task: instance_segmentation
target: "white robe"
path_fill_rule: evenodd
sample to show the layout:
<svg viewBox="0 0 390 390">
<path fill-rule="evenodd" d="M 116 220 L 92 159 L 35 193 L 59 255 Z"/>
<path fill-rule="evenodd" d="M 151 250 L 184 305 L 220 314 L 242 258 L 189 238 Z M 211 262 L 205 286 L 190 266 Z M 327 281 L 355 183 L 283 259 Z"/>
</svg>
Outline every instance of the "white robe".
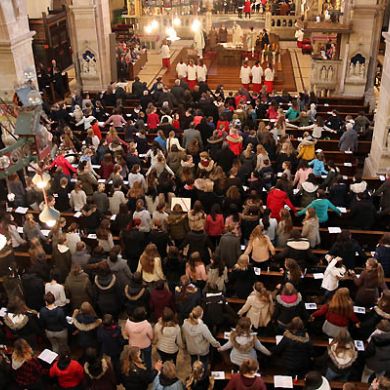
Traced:
<svg viewBox="0 0 390 390">
<path fill-rule="evenodd" d="M 250 83 L 251 69 L 249 66 L 245 67 L 246 66 L 241 66 L 240 73 L 240 77 L 242 84 L 248 84 Z"/>
<path fill-rule="evenodd" d="M 185 62 L 181 63 L 179 62 L 176 67 L 176 71 L 178 76 L 178 78 L 186 78 L 187 76 L 187 64 L 183 63 Z"/>
<path fill-rule="evenodd" d="M 198 82 L 205 81 L 206 81 L 207 72 L 207 68 L 206 65 L 201 66 L 197 65 L 196 70 L 197 74 L 197 78 Z"/>
<path fill-rule="evenodd" d="M 161 54 L 163 59 L 170 58 L 170 50 L 168 45 L 162 45 L 161 50 Z"/>
<path fill-rule="evenodd" d="M 251 72 L 252 74 L 252 83 L 255 84 L 261 84 L 262 81 L 263 71 L 262 67 L 260 65 L 258 66 L 254 65 L 252 68 Z"/>
<path fill-rule="evenodd" d="M 265 81 L 274 81 L 274 74 L 273 70 L 269 69 L 271 68 L 266 68 L 264 72 L 264 77 Z"/>
<path fill-rule="evenodd" d="M 197 78 L 197 66 L 193 65 L 188 65 L 187 70 L 187 74 L 188 80 L 196 80 Z"/>
</svg>

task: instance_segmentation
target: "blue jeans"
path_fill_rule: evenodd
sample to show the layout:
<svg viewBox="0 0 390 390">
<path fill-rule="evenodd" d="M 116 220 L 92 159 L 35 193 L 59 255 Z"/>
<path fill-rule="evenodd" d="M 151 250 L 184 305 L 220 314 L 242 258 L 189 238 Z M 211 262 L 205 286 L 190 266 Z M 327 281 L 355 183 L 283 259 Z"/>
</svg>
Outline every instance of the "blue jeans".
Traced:
<svg viewBox="0 0 390 390">
<path fill-rule="evenodd" d="M 149 347 L 142 349 L 141 348 L 141 352 L 142 358 L 148 370 L 151 370 L 152 368 L 152 346 L 149 346 Z"/>
<path fill-rule="evenodd" d="M 339 374 L 335 372 L 330 368 L 327 368 L 326 375 L 325 375 L 327 380 L 330 381 L 335 381 L 333 380 L 342 381 L 347 381 L 349 376 L 349 370 L 340 374 Z"/>
</svg>

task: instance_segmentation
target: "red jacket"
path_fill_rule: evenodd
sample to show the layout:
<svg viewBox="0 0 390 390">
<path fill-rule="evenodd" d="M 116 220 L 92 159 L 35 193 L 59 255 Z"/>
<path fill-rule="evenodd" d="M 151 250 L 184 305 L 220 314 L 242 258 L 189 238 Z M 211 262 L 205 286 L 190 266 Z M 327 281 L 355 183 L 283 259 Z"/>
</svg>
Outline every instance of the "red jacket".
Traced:
<svg viewBox="0 0 390 390">
<path fill-rule="evenodd" d="M 215 219 L 214 221 L 211 215 L 207 215 L 206 220 L 205 227 L 205 231 L 209 236 L 214 237 L 223 235 L 225 223 L 224 222 L 224 218 L 222 214 L 217 214 Z"/>
<path fill-rule="evenodd" d="M 296 210 L 294 206 L 291 202 L 286 192 L 282 190 L 276 188 L 272 188 L 268 193 L 267 200 L 267 206 L 271 211 L 271 218 L 275 218 L 279 221 L 280 220 L 280 216 L 279 214 L 281 209 L 286 205 L 291 209 L 294 214 Z"/>
<path fill-rule="evenodd" d="M 102 136 L 98 122 L 95 122 L 91 127 L 93 131 L 94 135 L 96 135 L 99 139 L 100 141 L 102 138 Z"/>
<path fill-rule="evenodd" d="M 350 317 L 346 317 L 339 314 L 333 312 L 329 312 L 328 308 L 329 310 L 328 304 L 324 304 L 322 307 L 313 313 L 313 317 L 317 318 L 318 317 L 325 315 L 326 320 L 332 324 L 336 326 L 344 327 L 348 326 L 351 321 L 358 324 L 359 320 L 354 312 L 352 313 Z"/>
<path fill-rule="evenodd" d="M 58 383 L 61 388 L 70 388 L 75 387 L 79 385 L 83 382 L 84 376 L 84 370 L 82 366 L 75 360 L 71 360 L 69 364 L 65 369 L 61 370 L 58 366 L 58 361 L 56 361 L 50 369 L 50 377 L 57 377 Z"/>
<path fill-rule="evenodd" d="M 235 156 L 239 156 L 241 153 L 243 149 L 243 140 L 241 136 L 239 135 L 228 135 L 226 138 L 226 140 L 229 145 L 230 150 L 234 153 Z"/>
<path fill-rule="evenodd" d="M 256 376 L 257 377 L 251 378 L 245 377 L 238 373 L 239 374 L 234 374 L 232 375 L 230 380 L 226 387 L 223 389 L 226 390 L 266 390 L 266 386 L 261 378 Z"/>
<path fill-rule="evenodd" d="M 244 4 L 244 13 L 250 13 L 251 11 L 251 2 L 250 0 L 246 0 Z"/>
<path fill-rule="evenodd" d="M 152 113 L 147 115 L 147 125 L 149 129 L 157 129 L 158 126 L 160 121 L 159 116 L 157 113 Z"/>
<path fill-rule="evenodd" d="M 63 171 L 64 175 L 69 176 L 71 175 L 71 172 L 76 173 L 77 171 L 77 169 L 72 166 L 69 162 L 63 155 L 58 155 L 53 161 L 49 168 L 50 169 L 52 169 L 54 167 L 61 167 Z"/>
</svg>

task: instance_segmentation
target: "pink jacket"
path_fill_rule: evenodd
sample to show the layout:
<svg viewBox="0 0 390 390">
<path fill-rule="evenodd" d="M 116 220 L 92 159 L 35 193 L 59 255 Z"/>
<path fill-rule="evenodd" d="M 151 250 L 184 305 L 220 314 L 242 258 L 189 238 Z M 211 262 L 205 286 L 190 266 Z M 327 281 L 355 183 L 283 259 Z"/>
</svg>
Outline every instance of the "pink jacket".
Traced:
<svg viewBox="0 0 390 390">
<path fill-rule="evenodd" d="M 294 187 L 297 183 L 298 184 L 298 188 L 301 188 L 302 183 L 306 181 L 309 175 L 309 174 L 313 172 L 312 168 L 309 168 L 305 170 L 301 169 L 297 170 L 294 180 Z"/>
<path fill-rule="evenodd" d="M 126 322 L 124 329 L 124 333 L 128 338 L 129 342 L 129 346 L 134 346 L 143 349 L 148 347 L 151 345 L 153 338 L 153 330 L 151 324 L 146 320 L 139 322 L 133 322 L 128 319 Z"/>
</svg>

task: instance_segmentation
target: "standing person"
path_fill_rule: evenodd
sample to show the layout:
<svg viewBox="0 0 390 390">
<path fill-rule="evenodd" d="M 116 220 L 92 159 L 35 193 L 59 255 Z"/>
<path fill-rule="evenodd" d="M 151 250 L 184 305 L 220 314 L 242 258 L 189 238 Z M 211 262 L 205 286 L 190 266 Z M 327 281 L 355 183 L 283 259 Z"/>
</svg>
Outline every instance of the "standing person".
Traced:
<svg viewBox="0 0 390 390">
<path fill-rule="evenodd" d="M 302 233 L 302 237 L 306 238 L 309 240 L 311 248 L 315 248 L 321 242 L 319 230 L 319 223 L 318 218 L 316 212 L 314 208 L 308 208 L 306 211 L 304 220 L 303 221 Z"/>
<path fill-rule="evenodd" d="M 332 297 L 329 303 L 324 305 L 312 314 L 311 320 L 325 315 L 326 319 L 321 330 L 329 337 L 336 337 L 342 329 L 347 330 L 350 323 L 352 322 L 356 324 L 360 322 L 353 310 L 353 302 L 350 296 L 348 288 L 339 288 Z"/>
<path fill-rule="evenodd" d="M 180 348 L 184 348 L 181 332 L 180 328 L 175 318 L 175 315 L 171 308 L 165 307 L 163 310 L 162 315 L 157 322 L 154 327 L 154 343 L 157 347 L 157 351 L 160 357 L 163 362 L 171 360 L 176 364 L 176 358 Z"/>
<path fill-rule="evenodd" d="M 321 288 L 325 290 L 324 296 L 327 298 L 332 296 L 339 286 L 339 282 L 345 275 L 347 270 L 346 269 L 342 262 L 342 258 L 338 257 L 333 257 L 329 255 L 324 256 L 327 262 L 328 260 L 328 265 L 325 270 L 324 275 L 323 282 L 322 280 Z"/>
<path fill-rule="evenodd" d="M 169 48 L 167 40 L 164 40 L 161 47 L 162 65 L 163 68 L 165 68 L 169 69 L 170 67 L 170 48 Z"/>
<path fill-rule="evenodd" d="M 242 307 L 237 314 L 241 316 L 245 314 L 251 321 L 252 326 L 256 329 L 260 328 L 264 328 L 268 325 L 271 320 L 274 308 L 273 301 L 271 293 L 267 290 L 261 282 L 256 282 L 253 287 L 253 291 L 248 297 L 245 303 Z"/>
<path fill-rule="evenodd" d="M 68 348 L 64 348 L 59 355 L 59 359 L 55 361 L 50 369 L 50 377 L 57 379 L 59 389 L 82 390 L 83 388 L 82 384 L 84 379 L 84 372 L 83 368 L 78 361 L 71 358 L 70 351 Z"/>
<path fill-rule="evenodd" d="M 23 389 L 38 390 L 43 388 L 42 377 L 48 373 L 46 369 L 44 369 L 37 357 L 34 356 L 31 346 L 23 339 L 17 339 L 14 343 L 11 361 L 14 379 L 19 389 Z"/>
<path fill-rule="evenodd" d="M 230 333 L 229 339 L 222 347 L 218 348 L 218 351 L 224 351 L 232 348 L 230 355 L 230 361 L 237 366 L 239 366 L 247 359 L 257 359 L 256 349 L 269 357 L 272 353 L 265 347 L 261 344 L 256 335 L 251 334 L 251 321 L 248 317 L 244 317 L 239 319 L 237 324 L 235 330 Z"/>
<path fill-rule="evenodd" d="M 198 83 L 202 82 L 206 82 L 207 74 L 207 68 L 202 59 L 199 59 L 197 66 L 196 65 L 197 79 Z"/>
<path fill-rule="evenodd" d="M 244 5 L 244 17 L 247 18 L 247 16 L 250 20 L 251 16 L 251 0 L 245 0 Z"/>
<path fill-rule="evenodd" d="M 205 367 L 208 367 L 208 359 L 210 344 L 216 348 L 220 348 L 220 343 L 214 338 L 207 326 L 202 320 L 203 314 L 203 309 L 199 306 L 195 306 L 192 310 L 188 318 L 184 320 L 182 327 L 182 332 L 187 348 L 187 350 L 190 355 L 192 365 L 197 360 L 201 360 Z"/>
<path fill-rule="evenodd" d="M 358 289 L 355 298 L 355 303 L 362 306 L 369 307 L 374 306 L 377 301 L 379 297 L 379 288 L 383 291 L 388 290 L 384 277 L 384 271 L 382 266 L 375 258 L 369 258 L 365 264 L 365 268 L 358 278 L 355 274 L 354 277 L 354 282 Z"/>
<path fill-rule="evenodd" d="M 188 86 L 191 91 L 193 91 L 195 87 L 197 79 L 197 68 L 192 59 L 190 59 L 187 68 L 187 78 Z"/>
<path fill-rule="evenodd" d="M 264 235 L 262 227 L 259 225 L 252 231 L 249 242 L 244 254 L 251 255 L 251 259 L 253 263 L 263 268 L 268 266 L 269 262 L 271 256 L 275 255 L 276 251 L 271 241 L 268 236 Z"/>
<path fill-rule="evenodd" d="M 225 388 L 225 390 L 238 390 L 245 389 L 262 390 L 266 390 L 266 386 L 262 378 L 258 374 L 259 367 L 257 359 L 246 359 L 242 361 L 239 369 L 239 373 L 235 374 L 232 374 L 231 378 L 229 382 Z"/>
<path fill-rule="evenodd" d="M 185 63 L 184 62 L 182 58 L 177 64 L 176 66 L 176 70 L 177 76 L 179 80 L 183 79 L 184 81 L 187 77 L 187 64 Z"/>
<path fill-rule="evenodd" d="M 243 89 L 244 87 L 245 89 L 245 90 L 249 91 L 250 80 L 251 74 L 251 69 L 248 64 L 248 61 L 244 61 L 243 65 L 241 66 L 240 73 L 240 77 Z"/>
<path fill-rule="evenodd" d="M 151 325 L 146 318 L 146 311 L 144 307 L 137 307 L 134 311 L 131 320 L 128 318 L 124 327 L 123 334 L 128 337 L 129 347 L 136 347 L 140 348 L 146 367 L 150 370 L 152 366 L 152 351 L 153 329 Z"/>
<path fill-rule="evenodd" d="M 263 73 L 263 69 L 259 61 L 256 61 L 255 65 L 253 66 L 251 70 L 252 78 L 252 86 L 253 92 L 260 93 L 261 89 Z"/>
<path fill-rule="evenodd" d="M 273 85 L 274 81 L 274 72 L 271 64 L 268 64 L 268 65 L 264 72 L 264 84 L 266 88 L 266 92 L 269 93 L 270 93 L 273 91 L 274 87 Z"/>
<path fill-rule="evenodd" d="M 67 346 L 67 340 L 68 336 L 66 316 L 62 308 L 55 306 L 55 300 L 54 296 L 51 292 L 45 293 L 45 300 L 46 306 L 40 309 L 39 318 L 42 326 L 45 330 L 46 335 L 50 342 L 54 352 L 59 353 L 63 348 Z"/>
</svg>

